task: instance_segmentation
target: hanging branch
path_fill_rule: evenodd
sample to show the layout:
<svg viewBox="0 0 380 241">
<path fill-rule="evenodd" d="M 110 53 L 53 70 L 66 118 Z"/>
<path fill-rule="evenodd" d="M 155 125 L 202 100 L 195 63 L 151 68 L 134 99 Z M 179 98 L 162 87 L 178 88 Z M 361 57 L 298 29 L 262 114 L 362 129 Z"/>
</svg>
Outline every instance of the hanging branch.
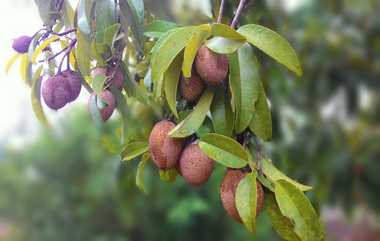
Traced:
<svg viewBox="0 0 380 241">
<path fill-rule="evenodd" d="M 240 16 L 244 8 L 246 1 L 247 0 L 240 0 L 239 4 L 234 17 L 232 21 L 230 26 L 233 28 L 235 28 L 240 18 Z"/>
<path fill-rule="evenodd" d="M 224 12 L 225 0 L 221 0 L 221 2 L 219 10 L 219 14 L 217 19 L 217 23 L 221 23 L 222 22 L 223 12 Z"/>
</svg>

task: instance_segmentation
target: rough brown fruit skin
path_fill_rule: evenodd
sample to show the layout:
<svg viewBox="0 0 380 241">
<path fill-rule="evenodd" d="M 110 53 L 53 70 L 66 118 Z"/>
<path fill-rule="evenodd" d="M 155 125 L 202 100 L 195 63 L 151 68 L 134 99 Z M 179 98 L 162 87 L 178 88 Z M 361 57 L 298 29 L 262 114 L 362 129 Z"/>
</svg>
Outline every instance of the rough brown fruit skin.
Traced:
<svg viewBox="0 0 380 241">
<path fill-rule="evenodd" d="M 211 85 L 218 85 L 222 83 L 227 76 L 228 70 L 228 60 L 226 56 L 221 54 L 218 54 L 210 50 L 204 45 L 198 50 L 195 62 L 196 69 L 201 78 L 205 81 L 206 84 Z"/>
<path fill-rule="evenodd" d="M 199 147 L 198 144 L 193 143 L 186 146 L 181 155 L 179 162 L 179 171 L 186 181 L 188 183 L 194 186 L 198 186 L 204 184 L 208 179 L 211 175 L 214 168 L 214 161 L 206 156 Z"/>
<path fill-rule="evenodd" d="M 240 170 L 228 169 L 222 181 L 220 191 L 220 195 L 222 204 L 228 215 L 238 222 L 242 222 L 237 210 L 235 203 L 235 195 L 236 189 L 239 183 L 244 177 L 247 174 Z M 257 199 L 256 216 L 258 216 L 262 209 L 264 205 L 264 192 L 261 184 L 257 180 L 256 184 L 257 192 Z"/>
<path fill-rule="evenodd" d="M 193 70 L 190 78 L 186 78 L 182 75 L 181 74 L 180 85 L 180 91 L 181 95 L 186 101 L 190 102 L 194 102 L 199 99 L 202 93 L 205 86 L 204 82 L 203 81 L 200 77 L 197 72 Z"/>
<path fill-rule="evenodd" d="M 174 167 L 177 163 L 181 154 L 183 145 L 183 139 L 177 139 L 169 137 L 168 134 L 175 126 L 175 124 L 168 120 L 162 120 L 154 125 L 149 137 L 149 144 L 151 156 L 154 162 L 158 168 L 162 169 L 166 169 Z"/>
</svg>

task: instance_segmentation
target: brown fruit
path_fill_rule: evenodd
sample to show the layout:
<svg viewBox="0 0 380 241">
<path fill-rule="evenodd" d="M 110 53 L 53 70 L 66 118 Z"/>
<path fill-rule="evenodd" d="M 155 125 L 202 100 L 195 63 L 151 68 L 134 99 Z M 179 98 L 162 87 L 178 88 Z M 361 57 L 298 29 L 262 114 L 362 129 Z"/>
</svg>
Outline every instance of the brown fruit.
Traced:
<svg viewBox="0 0 380 241">
<path fill-rule="evenodd" d="M 154 162 L 158 168 L 163 169 L 167 169 L 175 166 L 177 163 L 181 154 L 183 145 L 183 139 L 177 139 L 169 137 L 168 134 L 175 126 L 175 124 L 168 120 L 162 120 L 154 125 L 149 137 L 149 144 L 151 156 Z"/>
<path fill-rule="evenodd" d="M 198 51 L 196 56 L 195 63 L 196 69 L 201 78 L 205 81 L 206 84 L 211 85 L 217 85 L 221 84 L 227 76 L 228 70 L 228 60 L 226 56 L 221 54 L 216 53 L 212 51 L 203 45 Z"/>
<path fill-rule="evenodd" d="M 191 102 L 195 102 L 201 95 L 203 91 L 205 85 L 203 81 L 200 77 L 197 72 L 193 70 L 190 78 L 185 78 L 182 74 L 180 81 L 180 91 L 181 95 L 186 101 Z"/>
<path fill-rule="evenodd" d="M 199 147 L 198 144 L 193 143 L 185 147 L 181 155 L 179 162 L 179 171 L 186 181 L 188 183 L 194 186 L 198 186 L 204 184 L 208 179 L 211 175 L 214 168 L 214 161 L 206 156 Z"/>
<path fill-rule="evenodd" d="M 235 195 L 236 189 L 239 183 L 244 177 L 247 174 L 240 170 L 228 169 L 223 179 L 220 190 L 220 195 L 222 204 L 228 215 L 238 222 L 242 222 L 237 210 L 235 203 Z M 257 199 L 256 216 L 258 216 L 264 205 L 264 192 L 261 184 L 257 180 L 256 184 L 257 192 Z"/>
<path fill-rule="evenodd" d="M 97 107 L 99 108 L 99 112 L 101 117 L 104 122 L 108 120 L 112 115 L 116 107 L 116 101 L 112 93 L 108 90 L 103 90 L 100 95 L 101 101 L 105 102 L 103 107 Z M 90 112 L 90 104 L 91 98 L 96 95 L 94 91 L 91 95 L 90 99 L 89 97 L 88 108 Z"/>
</svg>

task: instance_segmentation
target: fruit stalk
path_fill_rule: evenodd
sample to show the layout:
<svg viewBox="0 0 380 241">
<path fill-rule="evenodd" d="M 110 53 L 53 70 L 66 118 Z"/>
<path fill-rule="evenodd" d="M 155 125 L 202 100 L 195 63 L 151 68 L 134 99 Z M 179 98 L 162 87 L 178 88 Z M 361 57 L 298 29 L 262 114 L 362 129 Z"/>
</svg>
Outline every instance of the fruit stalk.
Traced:
<svg viewBox="0 0 380 241">
<path fill-rule="evenodd" d="M 230 26 L 233 28 L 235 28 L 238 22 L 239 22 L 240 16 L 244 8 L 246 1 L 247 0 L 240 0 L 237 11 L 236 12 L 234 17 Z"/>
<path fill-rule="evenodd" d="M 219 7 L 219 12 L 217 20 L 217 23 L 221 23 L 222 22 L 223 12 L 224 12 L 225 0 L 221 0 L 220 9 Z"/>
</svg>

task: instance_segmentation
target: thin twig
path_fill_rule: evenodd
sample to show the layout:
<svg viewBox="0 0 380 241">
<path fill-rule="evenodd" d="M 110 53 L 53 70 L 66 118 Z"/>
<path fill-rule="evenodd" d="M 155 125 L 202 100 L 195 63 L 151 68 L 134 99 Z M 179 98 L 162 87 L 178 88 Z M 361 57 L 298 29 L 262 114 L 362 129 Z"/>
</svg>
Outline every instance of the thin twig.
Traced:
<svg viewBox="0 0 380 241">
<path fill-rule="evenodd" d="M 246 0 L 240 0 L 237 10 L 230 26 L 233 28 L 235 28 L 240 18 L 240 16 L 244 8 L 244 6 L 246 2 Z"/>
<path fill-rule="evenodd" d="M 221 2 L 219 10 L 219 14 L 217 19 L 217 23 L 221 23 L 222 22 L 223 12 L 224 12 L 225 0 L 221 0 Z"/>
</svg>

